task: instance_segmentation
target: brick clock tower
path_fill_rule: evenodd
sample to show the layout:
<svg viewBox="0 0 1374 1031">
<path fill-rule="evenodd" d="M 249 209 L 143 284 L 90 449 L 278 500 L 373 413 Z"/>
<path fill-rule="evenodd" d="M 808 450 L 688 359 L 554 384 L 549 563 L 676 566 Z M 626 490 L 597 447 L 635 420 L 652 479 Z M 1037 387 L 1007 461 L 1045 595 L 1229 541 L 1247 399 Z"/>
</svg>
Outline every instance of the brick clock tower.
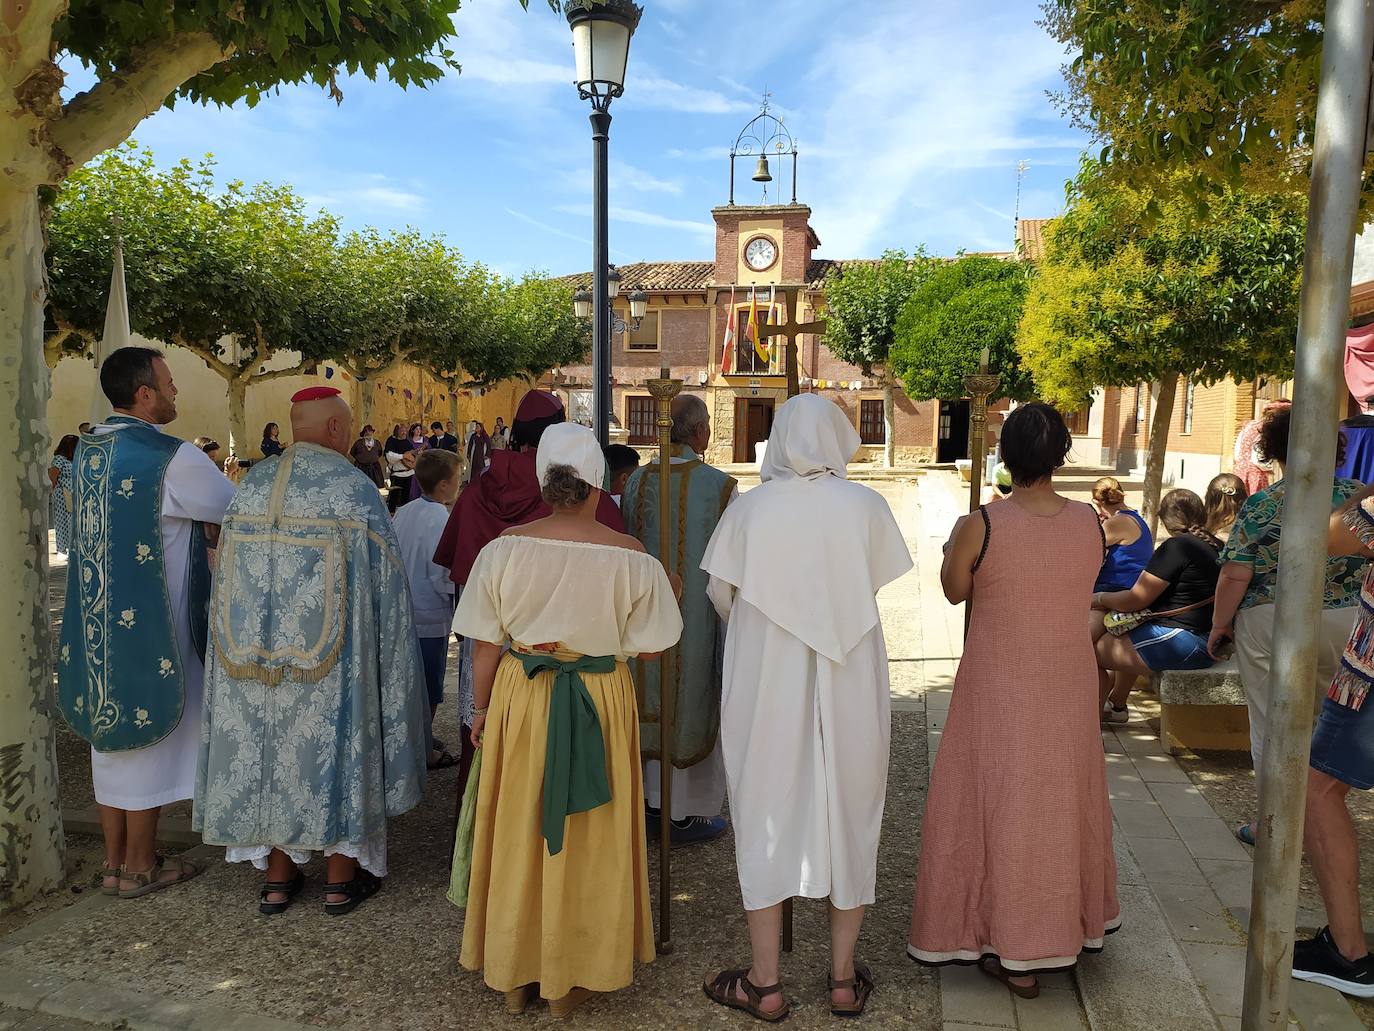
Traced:
<svg viewBox="0 0 1374 1031">
<path fill-rule="evenodd" d="M 752 289 L 761 320 L 784 318 L 780 296 L 775 310 L 772 286 L 806 286 L 813 250 L 821 244 L 809 222 L 811 210 L 807 205 L 793 203 L 772 205 L 726 205 L 712 210 L 716 226 L 716 246 L 714 270 L 715 341 L 723 342 L 733 296 L 736 329 L 733 353 L 727 357 L 718 343 L 712 364 L 716 371 L 713 384 L 714 459 L 724 462 L 754 462 L 757 445 L 768 438 L 775 409 L 787 399 L 786 378 L 780 348 L 768 359 L 760 355 L 745 338 Z"/>
</svg>

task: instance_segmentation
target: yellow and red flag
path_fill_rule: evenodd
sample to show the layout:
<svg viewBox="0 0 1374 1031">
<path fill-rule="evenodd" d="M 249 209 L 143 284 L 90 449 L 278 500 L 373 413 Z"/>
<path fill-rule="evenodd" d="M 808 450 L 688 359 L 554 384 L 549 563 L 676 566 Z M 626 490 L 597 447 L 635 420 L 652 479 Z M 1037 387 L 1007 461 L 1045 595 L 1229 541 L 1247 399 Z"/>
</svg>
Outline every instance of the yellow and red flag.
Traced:
<svg viewBox="0 0 1374 1031">
<path fill-rule="evenodd" d="M 751 288 L 751 305 L 749 321 L 749 330 L 748 334 L 752 340 L 755 352 L 759 359 L 765 362 L 770 360 L 769 350 L 760 332 L 760 325 L 758 319 L 757 297 Z"/>
</svg>

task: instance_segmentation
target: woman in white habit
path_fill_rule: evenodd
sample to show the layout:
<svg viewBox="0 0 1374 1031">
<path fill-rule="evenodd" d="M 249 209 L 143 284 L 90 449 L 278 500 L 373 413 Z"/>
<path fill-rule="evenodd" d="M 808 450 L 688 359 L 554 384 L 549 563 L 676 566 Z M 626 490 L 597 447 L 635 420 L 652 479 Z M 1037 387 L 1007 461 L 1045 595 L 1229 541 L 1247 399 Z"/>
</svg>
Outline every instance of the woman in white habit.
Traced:
<svg viewBox="0 0 1374 1031">
<path fill-rule="evenodd" d="M 712 1000 L 769 1021 L 785 1018 L 789 1008 L 777 981 L 782 902 L 795 896 L 830 899 L 832 967 L 828 984 L 832 1013 L 857 1016 L 873 988 L 871 973 L 853 960 L 865 906 L 873 903 L 888 761 L 890 710 L 887 658 L 875 593 L 913 567 L 889 504 L 875 491 L 845 479 L 848 460 L 859 450 L 860 438 L 836 404 L 816 395 L 799 395 L 782 406 L 769 439 L 759 485 L 726 509 L 701 563 L 709 578 L 708 592 L 722 618 L 727 620 L 720 735 L 726 769 L 740 883 L 752 944 L 752 967 L 720 972 L 703 985 Z"/>
</svg>

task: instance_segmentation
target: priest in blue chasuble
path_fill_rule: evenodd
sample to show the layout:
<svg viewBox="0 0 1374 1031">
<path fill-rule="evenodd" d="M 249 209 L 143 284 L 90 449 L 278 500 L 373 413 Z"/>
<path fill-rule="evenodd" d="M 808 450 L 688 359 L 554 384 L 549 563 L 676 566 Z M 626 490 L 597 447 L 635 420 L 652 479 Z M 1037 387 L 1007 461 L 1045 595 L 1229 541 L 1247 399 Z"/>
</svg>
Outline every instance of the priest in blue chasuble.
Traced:
<svg viewBox="0 0 1374 1031">
<path fill-rule="evenodd" d="M 82 433 L 73 461 L 73 534 L 57 667 L 59 705 L 71 729 L 92 746 L 92 775 L 105 844 L 102 892 L 131 899 L 181 882 L 201 871 L 195 862 L 156 856 L 155 843 L 160 807 L 192 797 L 200 721 L 209 573 L 207 549 L 234 494 L 233 485 L 200 449 L 161 430 L 177 418 L 175 383 L 161 352 L 144 346 L 114 350 L 100 367 L 100 385 L 114 412 Z"/>
<path fill-rule="evenodd" d="M 386 821 L 418 805 L 426 775 L 428 703 L 405 571 L 387 510 L 372 482 L 346 457 L 354 439 L 351 412 L 336 388 L 314 387 L 296 393 L 291 412 L 294 445 L 251 468 L 224 520 L 210 618 L 205 703 L 193 825 L 207 843 L 226 846 L 228 862 L 251 862 L 266 874 L 258 896 L 260 913 L 285 912 L 306 884 L 303 867 L 317 851 L 327 857 L 322 897 L 326 913 L 342 916 L 377 892 L 387 872 Z"/>
<path fill-rule="evenodd" d="M 707 578 L 700 566 L 707 545 L 726 506 L 738 493 L 738 481 L 702 461 L 712 435 L 707 405 L 698 395 L 682 394 L 673 400 L 670 462 L 671 488 L 668 503 L 670 550 L 666 567 L 683 578 L 682 612 L 685 630 L 672 658 L 676 695 L 673 741 L 672 837 L 675 844 L 689 844 L 718 838 L 727 828 L 721 813 L 726 793 L 726 777 L 718 740 L 724 629 L 706 593 Z M 631 669 L 640 700 L 642 753 L 645 757 L 645 791 L 651 834 L 656 834 L 660 803 L 659 743 L 660 661 L 631 660 Z M 628 533 L 638 538 L 650 554 L 660 558 L 659 501 L 660 468 L 656 460 L 632 473 L 620 502 Z"/>
</svg>

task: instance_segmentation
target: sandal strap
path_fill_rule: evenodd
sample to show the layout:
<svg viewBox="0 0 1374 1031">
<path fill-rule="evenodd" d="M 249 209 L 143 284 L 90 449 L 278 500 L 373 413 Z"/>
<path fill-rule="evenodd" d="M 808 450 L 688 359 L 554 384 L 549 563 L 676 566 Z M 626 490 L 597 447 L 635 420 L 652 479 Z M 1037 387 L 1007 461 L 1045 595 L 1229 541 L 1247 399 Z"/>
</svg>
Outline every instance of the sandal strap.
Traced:
<svg viewBox="0 0 1374 1031">
<path fill-rule="evenodd" d="M 153 867 L 144 871 L 133 871 L 123 867 L 120 874 L 122 878 L 132 881 L 137 887 L 143 887 L 158 879 L 161 871 L 165 864 L 165 858 L 161 856 L 156 856 Z"/>
<path fill-rule="evenodd" d="M 867 986 L 870 991 L 876 987 L 869 969 L 865 966 L 856 964 L 854 976 L 848 979 L 840 979 L 828 978 L 828 989 L 833 990 L 851 989 L 858 993 L 862 987 Z"/>
</svg>

